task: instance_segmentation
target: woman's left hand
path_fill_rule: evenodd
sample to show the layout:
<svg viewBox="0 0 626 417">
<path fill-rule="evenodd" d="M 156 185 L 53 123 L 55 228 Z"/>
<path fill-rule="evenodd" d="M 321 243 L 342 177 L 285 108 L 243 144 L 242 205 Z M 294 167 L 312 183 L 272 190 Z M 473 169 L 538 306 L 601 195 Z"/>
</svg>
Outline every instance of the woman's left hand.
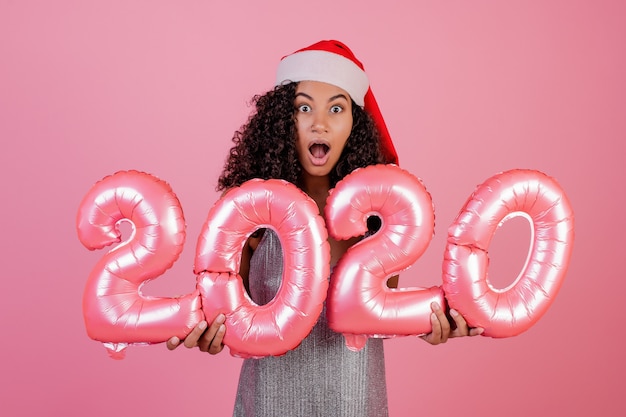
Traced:
<svg viewBox="0 0 626 417">
<path fill-rule="evenodd" d="M 428 334 L 421 336 L 422 339 L 433 345 L 437 345 L 441 343 L 445 343 L 449 338 L 467 336 L 476 336 L 482 334 L 485 329 L 479 328 L 469 328 L 469 327 L 463 316 L 453 309 L 450 310 L 450 315 L 454 321 L 452 326 L 447 316 L 438 303 L 432 303 L 431 306 L 432 312 L 431 316 L 432 332 Z"/>
</svg>

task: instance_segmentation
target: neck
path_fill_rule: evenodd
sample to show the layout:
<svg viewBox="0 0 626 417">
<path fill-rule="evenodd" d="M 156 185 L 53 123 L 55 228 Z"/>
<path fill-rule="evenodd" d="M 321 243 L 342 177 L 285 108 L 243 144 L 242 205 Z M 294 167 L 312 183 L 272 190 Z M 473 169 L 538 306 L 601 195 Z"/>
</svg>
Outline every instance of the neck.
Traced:
<svg viewBox="0 0 626 417">
<path fill-rule="evenodd" d="M 316 202 L 321 214 L 323 211 L 330 187 L 330 181 L 329 176 L 318 177 L 316 176 L 311 176 L 304 173 L 300 181 L 300 188 Z"/>
</svg>

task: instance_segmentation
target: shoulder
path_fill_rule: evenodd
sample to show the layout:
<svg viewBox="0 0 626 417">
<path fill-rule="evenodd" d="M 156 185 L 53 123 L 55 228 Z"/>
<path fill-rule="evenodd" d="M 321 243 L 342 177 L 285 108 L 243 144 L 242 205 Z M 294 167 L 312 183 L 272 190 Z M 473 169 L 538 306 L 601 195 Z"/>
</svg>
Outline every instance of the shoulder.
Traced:
<svg viewBox="0 0 626 417">
<path fill-rule="evenodd" d="M 264 234 L 266 229 L 262 228 L 255 231 L 255 232 L 250 235 L 246 244 L 252 251 L 256 250 L 256 249 L 262 238 Z"/>
</svg>

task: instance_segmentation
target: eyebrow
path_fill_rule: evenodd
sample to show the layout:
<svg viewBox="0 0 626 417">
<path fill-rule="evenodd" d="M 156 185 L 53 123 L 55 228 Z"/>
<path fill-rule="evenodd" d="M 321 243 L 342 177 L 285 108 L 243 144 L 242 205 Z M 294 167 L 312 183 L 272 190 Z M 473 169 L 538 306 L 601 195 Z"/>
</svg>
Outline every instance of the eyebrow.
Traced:
<svg viewBox="0 0 626 417">
<path fill-rule="evenodd" d="M 329 98 L 328 102 L 331 102 L 335 100 L 335 99 L 342 98 L 349 102 L 350 100 L 342 93 L 340 93 Z M 314 101 L 313 97 L 305 93 L 301 92 L 300 92 L 296 94 L 296 97 L 301 96 L 305 96 L 303 97 L 310 99 L 308 100 Z"/>
</svg>

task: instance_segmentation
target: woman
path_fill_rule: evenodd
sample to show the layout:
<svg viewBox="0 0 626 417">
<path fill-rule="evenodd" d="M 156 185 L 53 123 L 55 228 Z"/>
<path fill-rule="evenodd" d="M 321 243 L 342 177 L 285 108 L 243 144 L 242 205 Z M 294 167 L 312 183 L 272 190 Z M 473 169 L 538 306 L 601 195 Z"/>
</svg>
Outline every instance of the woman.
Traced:
<svg viewBox="0 0 626 417">
<path fill-rule="evenodd" d="M 276 87 L 264 95 L 255 97 L 256 111 L 242 129 L 235 133 L 233 147 L 218 183 L 219 191 L 235 187 L 252 178 L 281 179 L 295 183 L 315 201 L 322 215 L 329 192 L 340 180 L 357 168 L 382 163 L 397 163 L 396 153 L 369 86 L 369 82 L 361 64 L 346 46 L 336 41 L 322 41 L 282 58 L 279 66 Z M 364 349 L 357 352 L 347 349 L 342 335 L 329 330 L 324 309 L 314 328 L 298 347 L 281 356 L 244 360 L 234 411 L 234 416 L 384 416 L 388 414 L 382 339 L 369 339 Z M 242 255 L 240 274 L 252 299 L 259 304 L 265 304 L 273 298 L 279 288 L 282 276 L 282 251 L 276 234 L 269 229 L 258 231 L 249 238 Z M 433 305 L 432 332 L 421 338 L 432 344 L 444 343 L 449 337 L 480 334 L 483 329 L 469 329 L 463 317 L 452 310 L 453 327 L 439 305 Z M 202 351 L 216 354 L 223 350 L 222 340 L 226 330 L 224 316 L 220 315 L 213 323 L 200 322 L 184 341 L 186 348 L 197 347 Z M 331 269 L 341 257 L 358 239 L 339 241 L 329 238 L 331 253 Z M 169 349 L 175 349 L 182 341 L 173 337 L 167 344 Z M 397 277 L 393 277 L 388 285 L 396 287 Z"/>
</svg>

